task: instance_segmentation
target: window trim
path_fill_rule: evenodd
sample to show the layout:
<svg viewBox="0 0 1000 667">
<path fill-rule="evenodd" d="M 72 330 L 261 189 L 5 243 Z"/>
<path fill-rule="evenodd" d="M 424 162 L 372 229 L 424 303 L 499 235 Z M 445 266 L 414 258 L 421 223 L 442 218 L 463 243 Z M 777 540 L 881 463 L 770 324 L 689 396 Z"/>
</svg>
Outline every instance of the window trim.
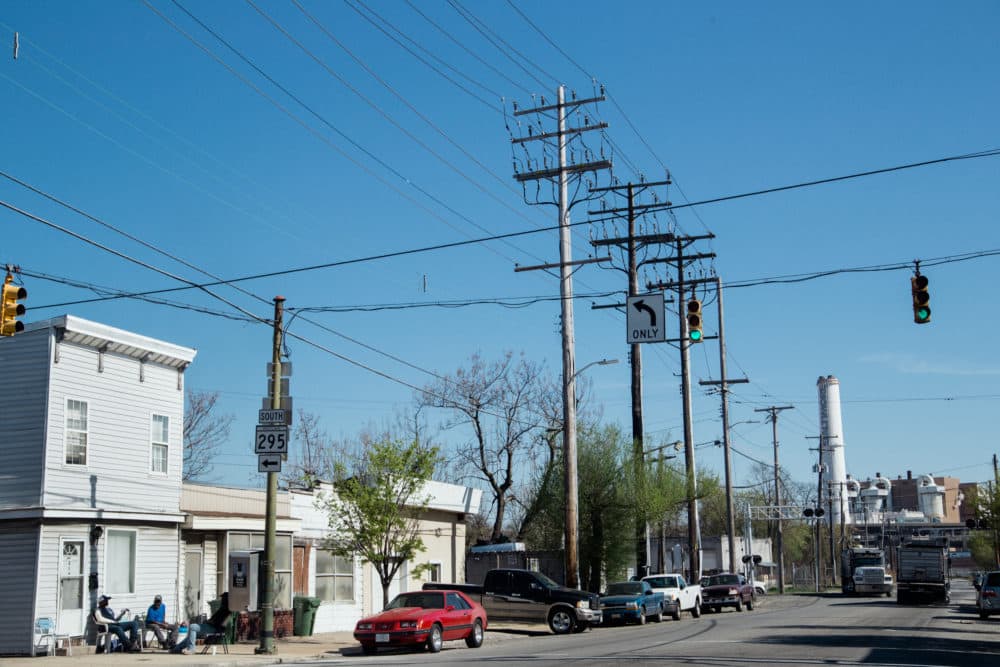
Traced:
<svg viewBox="0 0 1000 667">
<path fill-rule="evenodd" d="M 110 541 L 111 532 L 122 533 L 131 533 L 133 536 L 133 553 L 131 579 L 130 584 L 133 591 L 118 591 L 110 590 L 110 585 L 106 590 L 106 595 L 135 595 L 137 586 L 136 584 L 138 568 L 139 553 L 138 530 L 134 529 L 114 527 L 108 527 L 105 533 L 103 563 L 103 579 L 106 585 L 111 583 L 108 574 L 108 552 Z"/>
<path fill-rule="evenodd" d="M 63 424 L 64 437 L 63 442 L 64 446 L 62 458 L 62 466 L 71 466 L 76 469 L 85 469 L 89 468 L 90 458 L 90 440 L 89 436 L 90 416 L 90 401 L 78 398 L 67 396 L 64 401 Z M 84 450 L 84 463 L 72 463 L 67 460 L 68 456 L 68 436 L 71 431 L 77 433 L 84 433 L 86 442 Z M 85 430 L 75 429 L 71 429 L 68 423 L 69 419 L 69 404 L 70 400 L 85 405 L 85 416 L 87 427 Z"/>
<path fill-rule="evenodd" d="M 332 580 L 334 593 L 336 593 L 336 582 L 338 578 L 345 578 L 350 577 L 352 584 L 352 598 L 343 600 L 335 599 L 332 600 L 322 599 L 321 604 L 348 605 L 353 605 L 357 603 L 357 593 L 358 587 L 357 572 L 358 560 L 356 556 L 351 556 L 349 559 L 350 566 L 348 571 L 336 572 L 336 563 L 338 558 L 347 560 L 347 557 L 331 555 L 334 565 L 333 571 L 329 572 L 320 572 L 319 565 L 319 554 L 322 550 L 329 553 L 329 549 L 315 548 L 316 560 L 314 571 L 314 575 L 316 582 L 317 593 L 320 578 Z"/>
<path fill-rule="evenodd" d="M 171 420 L 169 415 L 161 414 L 155 412 L 150 414 L 149 429 L 149 440 L 150 444 L 149 455 L 149 474 L 164 477 L 168 476 L 170 469 L 169 460 L 170 450 Z M 154 439 L 155 431 L 154 427 L 157 417 L 161 417 L 165 419 L 167 428 L 166 439 L 164 442 L 158 442 Z M 165 469 L 163 471 L 155 470 L 154 465 L 155 458 L 154 453 L 159 445 L 166 449 L 166 456 L 164 462 Z"/>
</svg>

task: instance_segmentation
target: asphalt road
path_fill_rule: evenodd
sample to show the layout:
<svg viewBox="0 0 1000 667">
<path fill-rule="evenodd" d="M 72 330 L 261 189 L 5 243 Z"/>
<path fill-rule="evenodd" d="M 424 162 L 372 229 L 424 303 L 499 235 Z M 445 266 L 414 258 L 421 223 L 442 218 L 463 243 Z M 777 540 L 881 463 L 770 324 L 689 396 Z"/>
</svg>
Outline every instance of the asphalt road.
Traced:
<svg viewBox="0 0 1000 667">
<path fill-rule="evenodd" d="M 973 666 L 1000 665 L 1000 615 L 983 622 L 974 611 L 974 591 L 967 581 L 955 581 L 950 606 L 901 606 L 889 598 L 849 598 L 838 595 L 772 595 L 764 598 L 754 611 L 709 613 L 696 620 L 685 613 L 681 620 L 626 627 L 601 627 L 578 635 L 556 636 L 543 632 L 490 629 L 483 648 L 467 649 L 463 642 L 448 642 L 441 653 L 383 651 L 371 657 L 349 648 L 339 657 L 308 664 L 409 665 L 467 664 L 552 666 L 615 665 L 634 667 L 657 664 L 708 665 L 719 667 L 758 665 L 828 665 Z"/>
</svg>

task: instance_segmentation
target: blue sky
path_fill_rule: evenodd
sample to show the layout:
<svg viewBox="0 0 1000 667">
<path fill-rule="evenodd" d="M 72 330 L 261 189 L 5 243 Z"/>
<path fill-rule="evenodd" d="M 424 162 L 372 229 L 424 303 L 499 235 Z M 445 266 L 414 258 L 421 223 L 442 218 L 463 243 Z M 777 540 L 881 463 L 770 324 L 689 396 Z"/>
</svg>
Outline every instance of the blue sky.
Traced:
<svg viewBox="0 0 1000 667">
<path fill-rule="evenodd" d="M 531 93 L 551 99 L 559 82 L 590 97 L 593 75 L 612 95 L 594 116 L 609 123 L 617 178 L 660 180 L 668 167 L 676 182 L 662 197 L 681 203 L 1000 147 L 998 5 L 992 2 L 820 3 L 650 2 L 512 2 L 573 60 L 559 53 L 506 2 L 300 2 L 321 28 L 288 0 L 261 1 L 256 5 L 306 48 L 306 54 L 248 3 L 140 2 L 7 2 L 0 11 L 0 90 L 4 98 L 0 170 L 190 263 L 224 278 L 341 261 L 554 225 L 552 207 L 528 207 L 514 182 L 503 104 L 532 105 Z M 987 257 L 923 268 L 931 281 L 932 324 L 912 324 L 908 270 L 845 273 L 797 283 L 728 288 L 725 297 L 729 373 L 752 381 L 733 388 L 732 422 L 761 418 L 755 407 L 793 404 L 780 421 L 781 461 L 796 479 L 810 481 L 818 424 L 815 379 L 828 373 L 840 377 L 848 470 L 858 477 L 933 472 L 972 481 L 990 478 L 1000 367 L 991 333 L 998 324 L 991 281 L 998 260 Z M 1000 248 L 1000 158 L 989 156 L 676 211 L 683 232 L 717 235 L 697 248 L 718 256 L 701 267 L 731 282 L 938 258 Z M 291 330 L 357 363 L 292 341 L 295 407 L 318 413 L 330 434 L 346 437 L 410 404 L 413 387 L 462 366 L 475 351 L 491 359 L 513 349 L 560 371 L 558 303 L 545 301 L 516 310 L 495 305 L 308 314 L 346 339 L 298 318 Z M 281 293 L 292 308 L 556 296 L 558 283 L 542 272 L 514 273 L 513 266 L 557 261 L 557 236 L 550 232 L 240 283 L 266 301 Z M 222 392 L 222 409 L 238 417 L 215 472 L 221 482 L 256 484 L 251 444 L 271 346 L 268 327 L 126 298 L 62 306 L 95 293 L 27 275 L 29 322 L 66 312 L 199 349 L 187 378 L 189 388 Z M 179 283 L 3 208 L 0 259 L 34 273 L 122 290 L 173 288 Z M 607 420 L 630 426 L 624 316 L 589 306 L 616 298 L 580 298 L 576 304 L 577 368 L 603 357 L 623 362 L 586 371 Z M 205 276 L 0 177 L 0 200 L 191 281 Z M 681 435 L 678 353 L 668 345 L 644 347 L 646 429 L 652 439 L 673 440 Z M 463 92 L 361 18 L 367 7 L 440 60 L 432 63 L 468 89 Z M 623 274 L 588 264 L 575 273 L 578 294 L 625 291 Z M 734 445 L 750 457 L 771 461 L 770 425 L 736 425 Z M 695 442 L 719 439 L 718 399 L 695 391 Z M 711 340 L 693 350 L 693 380 L 718 378 L 718 352 Z M 517 66 L 455 9 L 464 8 L 530 61 Z M 178 302 L 233 314 L 231 306 L 187 290 L 163 295 Z M 271 307 L 228 287 L 218 293 L 263 318 Z M 192 19 L 183 7 L 270 76 L 268 81 Z M 721 450 L 699 448 L 699 466 L 721 471 Z M 588 228 L 576 227 L 574 256 L 589 253 Z M 747 480 L 753 463 L 735 456 L 737 483 Z M 186 32 L 235 71 L 228 70 L 178 31 Z M 713 305 L 706 305 L 706 333 L 717 329 Z M 13 31 L 20 33 L 18 59 L 12 59 Z M 574 223 L 587 219 L 583 204 L 573 212 Z"/>
</svg>

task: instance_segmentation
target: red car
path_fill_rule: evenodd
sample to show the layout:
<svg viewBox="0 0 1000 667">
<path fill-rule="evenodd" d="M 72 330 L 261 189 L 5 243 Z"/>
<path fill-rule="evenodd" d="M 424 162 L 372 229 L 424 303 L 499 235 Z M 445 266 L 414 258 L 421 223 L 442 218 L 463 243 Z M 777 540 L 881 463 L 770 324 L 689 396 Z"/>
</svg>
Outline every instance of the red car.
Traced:
<svg viewBox="0 0 1000 667">
<path fill-rule="evenodd" d="M 482 645 L 488 618 L 482 606 L 460 591 L 448 590 L 405 592 L 394 598 L 381 613 L 361 620 L 357 624 L 353 635 L 360 643 L 364 653 L 372 654 L 380 647 L 425 647 L 434 654 L 441 650 L 443 641 L 463 639 L 470 648 L 477 648 Z"/>
</svg>

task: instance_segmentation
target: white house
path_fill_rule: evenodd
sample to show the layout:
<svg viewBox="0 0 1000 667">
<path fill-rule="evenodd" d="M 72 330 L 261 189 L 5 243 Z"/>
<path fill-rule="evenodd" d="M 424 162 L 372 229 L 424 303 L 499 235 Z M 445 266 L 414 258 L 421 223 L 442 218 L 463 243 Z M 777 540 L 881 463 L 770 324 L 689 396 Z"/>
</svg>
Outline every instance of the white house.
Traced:
<svg viewBox="0 0 1000 667">
<path fill-rule="evenodd" d="M 162 595 L 171 618 L 176 618 L 181 524 L 180 502 L 185 369 L 196 356 L 194 350 L 71 316 L 64 316 L 28 325 L 21 334 L 0 340 L 0 375 L 4 388 L 0 409 L 6 459 L 0 469 L 0 562 L 6 567 L 0 581 L 0 654 L 31 653 L 33 621 L 43 617 L 54 619 L 59 634 L 82 635 L 99 594 L 111 595 L 113 609 L 145 610 L 156 594 Z"/>
<path fill-rule="evenodd" d="M 324 483 L 314 490 L 291 490 L 291 515 L 301 520 L 301 527 L 295 538 L 295 593 L 320 598 L 321 602 L 315 621 L 314 632 L 352 630 L 357 620 L 382 609 L 383 593 L 380 580 L 373 567 L 358 560 L 337 557 L 322 548 L 323 538 L 329 534 L 328 517 L 315 504 L 320 495 L 332 493 L 332 486 Z M 418 556 L 415 563 L 403 563 L 390 587 L 390 598 L 398 593 L 419 588 L 426 581 L 464 582 L 466 517 L 479 511 L 482 491 L 463 486 L 434 481 L 429 481 L 420 496 L 429 498 L 427 511 L 420 516 L 418 529 L 426 550 Z M 430 572 L 419 579 L 410 574 L 413 565 L 428 563 L 432 565 Z"/>
</svg>

